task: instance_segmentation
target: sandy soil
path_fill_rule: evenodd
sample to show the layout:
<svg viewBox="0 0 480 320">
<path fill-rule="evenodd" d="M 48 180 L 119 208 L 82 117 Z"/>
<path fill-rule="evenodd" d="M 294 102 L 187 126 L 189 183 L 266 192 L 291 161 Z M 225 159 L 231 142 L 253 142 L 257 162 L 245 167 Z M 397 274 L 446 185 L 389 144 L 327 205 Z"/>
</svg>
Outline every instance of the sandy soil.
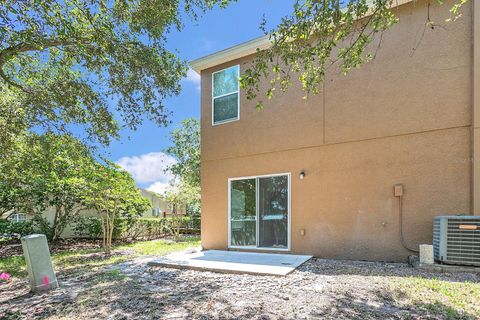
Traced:
<svg viewBox="0 0 480 320">
<path fill-rule="evenodd" d="M 0 287 L 0 319 L 476 319 L 480 311 L 480 301 L 470 301 L 464 308 L 452 306 L 449 301 L 421 299 L 417 301 L 403 291 L 396 283 L 405 283 L 404 279 L 437 279 L 440 285 L 454 283 L 472 283 L 476 287 L 480 282 L 480 274 L 431 274 L 419 271 L 405 264 L 340 261 L 313 259 L 304 264 L 295 272 L 285 277 L 239 275 L 150 267 L 146 265 L 147 258 L 139 258 L 128 262 L 97 268 L 81 268 L 59 272 L 58 277 L 62 287 L 58 290 L 36 295 L 29 293 L 26 281 L 18 280 Z"/>
</svg>

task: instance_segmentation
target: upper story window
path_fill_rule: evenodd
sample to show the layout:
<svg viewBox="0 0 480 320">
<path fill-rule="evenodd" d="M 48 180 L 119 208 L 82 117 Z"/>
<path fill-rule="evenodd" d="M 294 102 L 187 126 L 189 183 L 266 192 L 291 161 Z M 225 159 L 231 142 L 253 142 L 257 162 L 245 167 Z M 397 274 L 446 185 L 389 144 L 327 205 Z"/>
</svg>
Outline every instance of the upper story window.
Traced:
<svg viewBox="0 0 480 320">
<path fill-rule="evenodd" d="M 239 120 L 239 66 L 238 65 L 216 72 L 212 73 L 212 124 L 214 125 Z"/>
</svg>

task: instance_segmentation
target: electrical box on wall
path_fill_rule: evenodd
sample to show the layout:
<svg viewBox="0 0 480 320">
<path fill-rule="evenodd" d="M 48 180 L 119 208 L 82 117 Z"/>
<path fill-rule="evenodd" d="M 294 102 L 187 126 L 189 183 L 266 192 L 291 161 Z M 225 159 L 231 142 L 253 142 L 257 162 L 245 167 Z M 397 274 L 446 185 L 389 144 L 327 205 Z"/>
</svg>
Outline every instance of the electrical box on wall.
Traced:
<svg viewBox="0 0 480 320">
<path fill-rule="evenodd" d="M 399 184 L 398 184 L 394 186 L 394 196 L 398 197 L 403 196 L 403 185 Z"/>
</svg>

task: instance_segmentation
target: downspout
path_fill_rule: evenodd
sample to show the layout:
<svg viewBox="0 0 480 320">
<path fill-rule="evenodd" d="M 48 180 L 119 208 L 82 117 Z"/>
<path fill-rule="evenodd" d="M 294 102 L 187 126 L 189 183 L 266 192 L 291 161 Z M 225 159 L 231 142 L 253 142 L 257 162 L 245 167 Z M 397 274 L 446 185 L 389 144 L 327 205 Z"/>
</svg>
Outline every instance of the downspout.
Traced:
<svg viewBox="0 0 480 320">
<path fill-rule="evenodd" d="M 473 42 L 472 49 L 472 64 L 473 68 L 472 77 L 472 155 L 472 162 L 471 166 L 472 174 L 471 196 L 472 210 L 472 215 L 480 215 L 480 94 L 479 90 L 480 82 L 480 3 L 477 1 L 472 1 L 472 27 L 473 31 L 472 42 Z"/>
</svg>

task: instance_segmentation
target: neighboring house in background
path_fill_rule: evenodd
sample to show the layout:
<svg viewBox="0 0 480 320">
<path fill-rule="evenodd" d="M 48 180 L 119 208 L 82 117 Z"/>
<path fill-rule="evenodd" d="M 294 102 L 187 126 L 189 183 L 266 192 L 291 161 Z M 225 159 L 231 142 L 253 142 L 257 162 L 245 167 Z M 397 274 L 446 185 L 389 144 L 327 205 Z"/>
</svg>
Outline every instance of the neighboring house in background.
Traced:
<svg viewBox="0 0 480 320">
<path fill-rule="evenodd" d="M 173 208 L 172 204 L 166 201 L 163 196 L 147 190 L 139 188 L 142 195 L 150 200 L 152 208 L 145 211 L 142 215 L 143 218 L 152 218 L 169 217 L 173 215 Z M 14 213 L 8 212 L 3 215 L 2 218 L 7 218 L 13 222 L 20 222 L 25 221 L 29 219 L 28 215 L 24 213 Z M 54 220 L 55 214 L 52 207 L 45 211 L 44 216 L 51 224 Z M 62 234 L 62 237 L 72 237 L 73 233 L 71 226 L 67 226 Z M 86 216 L 97 216 L 97 212 L 93 210 L 86 210 L 81 212 L 81 215 Z M 177 210 L 176 214 L 181 216 L 186 214 L 185 206 L 180 206 Z"/>
<path fill-rule="evenodd" d="M 150 200 L 152 208 L 145 212 L 141 217 L 170 217 L 173 213 L 173 205 L 165 200 L 163 196 L 151 191 L 144 189 L 140 189 L 142 195 Z M 176 211 L 176 215 L 186 215 L 186 206 L 179 206 Z"/>
<path fill-rule="evenodd" d="M 444 23 L 454 2 L 446 1 L 442 7 L 433 1 L 404 1 L 394 1 L 400 22 L 384 33 L 381 45 L 374 60 L 345 76 L 331 69 L 327 71 L 325 86 L 320 94 L 301 100 L 304 94 L 298 84 L 266 101 L 263 111 L 255 110 L 256 101 L 248 101 L 238 85 L 238 77 L 251 63 L 257 50 L 269 47 L 269 38 L 262 37 L 190 62 L 191 67 L 201 75 L 201 116 L 202 246 L 206 249 L 281 251 L 330 258 L 372 260 L 405 261 L 411 252 L 404 247 L 418 248 L 419 243 L 432 243 L 432 225 L 434 216 L 449 214 L 480 214 L 480 161 L 471 160 L 480 153 L 480 66 L 480 8 L 471 1 L 464 5 L 462 17 L 445 28 L 425 28 L 427 10 L 432 21 Z M 401 242 L 402 227 L 405 246 Z"/>
</svg>

